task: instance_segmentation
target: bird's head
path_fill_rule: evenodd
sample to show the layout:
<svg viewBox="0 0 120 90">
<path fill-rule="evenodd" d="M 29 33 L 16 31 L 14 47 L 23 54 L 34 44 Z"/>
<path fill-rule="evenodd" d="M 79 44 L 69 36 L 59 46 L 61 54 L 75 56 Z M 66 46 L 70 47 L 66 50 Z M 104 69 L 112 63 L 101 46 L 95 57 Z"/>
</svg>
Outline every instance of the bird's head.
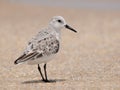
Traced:
<svg viewBox="0 0 120 90">
<path fill-rule="evenodd" d="M 77 31 L 68 25 L 65 20 L 62 16 L 55 16 L 51 19 L 50 24 L 51 26 L 56 29 L 61 29 L 65 27 L 66 28 L 75 32 L 77 32 Z"/>
</svg>

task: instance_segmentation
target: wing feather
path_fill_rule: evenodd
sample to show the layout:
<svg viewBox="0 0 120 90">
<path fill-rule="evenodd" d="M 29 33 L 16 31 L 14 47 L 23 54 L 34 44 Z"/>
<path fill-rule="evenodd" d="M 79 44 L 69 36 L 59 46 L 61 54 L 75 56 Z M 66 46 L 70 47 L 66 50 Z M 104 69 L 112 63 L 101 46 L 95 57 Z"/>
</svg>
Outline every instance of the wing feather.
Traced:
<svg viewBox="0 0 120 90">
<path fill-rule="evenodd" d="M 37 55 L 39 54 L 36 52 L 32 52 L 34 53 L 30 53 L 26 55 L 27 54 L 24 54 L 17 59 L 15 60 L 14 64 L 16 64 L 27 61 L 28 60 L 32 59 Z"/>
<path fill-rule="evenodd" d="M 46 35 L 48 36 L 41 39 L 37 38 L 39 37 L 41 37 L 37 35 L 36 38 L 34 38 L 29 42 L 27 47 L 26 50 L 25 50 L 23 55 L 21 56 L 16 60 L 15 61 L 14 63 L 16 64 L 30 60 L 32 60 L 46 56 L 50 56 L 52 54 L 56 54 L 59 50 L 59 40 L 54 36 L 56 35 L 50 34 L 48 35 Z"/>
</svg>

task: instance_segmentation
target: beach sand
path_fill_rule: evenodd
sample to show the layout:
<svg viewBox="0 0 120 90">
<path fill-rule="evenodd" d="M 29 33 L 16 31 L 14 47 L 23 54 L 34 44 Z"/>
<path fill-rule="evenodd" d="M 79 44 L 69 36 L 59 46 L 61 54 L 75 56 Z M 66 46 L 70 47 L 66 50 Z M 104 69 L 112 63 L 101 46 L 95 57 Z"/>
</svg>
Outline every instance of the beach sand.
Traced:
<svg viewBox="0 0 120 90">
<path fill-rule="evenodd" d="M 39 90 L 37 89 L 44 90 L 120 90 L 120 12 L 116 11 L 104 11 L 76 9 L 47 7 L 39 6 L 32 6 L 23 4 L 13 4 L 2 2 L 0 2 L 0 90 Z M 78 33 L 74 33 L 66 29 L 63 29 L 62 32 L 61 49 L 58 55 L 51 61 L 47 65 L 48 79 L 56 81 L 52 83 L 45 83 L 40 80 L 41 78 L 37 69 L 37 65 L 25 65 L 27 64 L 14 65 L 14 60 L 21 55 L 26 46 L 28 40 L 30 40 L 41 28 L 46 27 L 51 17 L 58 15 L 63 16 L 68 23 L 70 25 L 78 31 Z"/>
</svg>

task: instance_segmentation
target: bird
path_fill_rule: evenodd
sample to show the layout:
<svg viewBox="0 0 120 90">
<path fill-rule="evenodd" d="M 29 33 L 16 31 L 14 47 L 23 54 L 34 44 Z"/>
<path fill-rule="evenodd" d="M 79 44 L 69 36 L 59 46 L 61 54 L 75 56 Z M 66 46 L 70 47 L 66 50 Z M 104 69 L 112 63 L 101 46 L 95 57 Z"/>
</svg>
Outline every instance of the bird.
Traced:
<svg viewBox="0 0 120 90">
<path fill-rule="evenodd" d="M 67 24 L 65 20 L 62 16 L 53 16 L 46 28 L 41 29 L 36 35 L 32 37 L 32 38 L 28 43 L 26 47 L 21 56 L 17 58 L 14 62 L 14 64 L 26 63 L 32 65 L 38 65 L 38 70 L 41 76 L 42 81 L 46 82 L 50 82 L 50 80 L 48 80 L 47 76 L 47 72 L 46 68 L 48 61 L 52 60 L 51 56 L 53 57 L 59 52 L 60 46 L 61 30 L 61 29 L 66 28 L 76 33 L 77 33 L 77 31 Z M 44 64 L 43 69 L 44 67 L 44 76 L 41 70 L 40 64 L 44 63 L 42 64 Z"/>
</svg>

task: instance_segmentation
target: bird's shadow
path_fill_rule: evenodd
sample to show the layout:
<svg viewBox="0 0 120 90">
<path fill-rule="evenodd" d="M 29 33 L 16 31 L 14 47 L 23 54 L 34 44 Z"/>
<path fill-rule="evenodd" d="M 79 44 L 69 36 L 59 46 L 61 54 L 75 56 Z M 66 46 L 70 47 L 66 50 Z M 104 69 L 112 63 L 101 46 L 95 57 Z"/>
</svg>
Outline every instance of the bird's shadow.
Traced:
<svg viewBox="0 0 120 90">
<path fill-rule="evenodd" d="M 45 82 L 41 80 L 31 80 L 22 82 L 22 84 L 26 84 L 37 83 L 53 83 L 67 81 L 64 79 L 55 79 L 53 80 L 49 80 L 49 82 Z"/>
</svg>

